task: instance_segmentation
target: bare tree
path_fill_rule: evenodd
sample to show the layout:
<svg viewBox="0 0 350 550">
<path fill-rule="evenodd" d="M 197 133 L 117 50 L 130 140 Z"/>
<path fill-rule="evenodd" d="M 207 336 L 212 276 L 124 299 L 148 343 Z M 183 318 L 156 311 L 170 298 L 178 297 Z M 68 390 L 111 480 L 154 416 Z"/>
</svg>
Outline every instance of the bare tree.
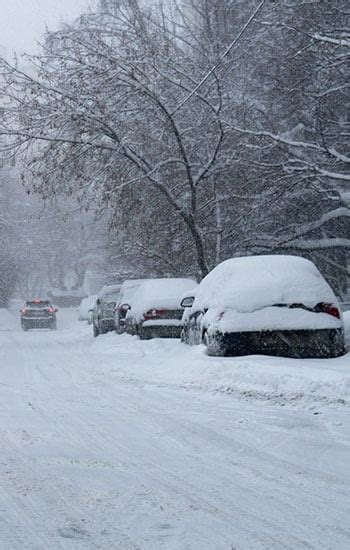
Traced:
<svg viewBox="0 0 350 550">
<path fill-rule="evenodd" d="M 40 55 L 32 58 L 30 72 L 2 61 L 3 93 L 9 101 L 0 125 L 0 132 L 6 140 L 3 149 L 24 159 L 30 185 L 46 199 L 58 194 L 73 195 L 84 205 L 111 209 L 111 256 L 128 270 L 138 268 L 151 273 L 178 271 L 197 273 L 201 277 L 223 258 L 237 254 L 290 251 L 329 257 L 329 265 L 344 264 L 343 251 L 350 248 L 348 210 L 340 196 L 349 179 L 347 172 L 348 157 L 344 148 L 347 131 L 344 117 L 345 69 L 347 38 L 340 22 L 345 2 L 317 4 L 202 0 L 145 5 L 134 0 L 105 0 L 97 13 L 83 16 L 73 25 L 47 35 Z M 339 22 L 339 30 L 330 30 L 330 25 Z"/>
</svg>

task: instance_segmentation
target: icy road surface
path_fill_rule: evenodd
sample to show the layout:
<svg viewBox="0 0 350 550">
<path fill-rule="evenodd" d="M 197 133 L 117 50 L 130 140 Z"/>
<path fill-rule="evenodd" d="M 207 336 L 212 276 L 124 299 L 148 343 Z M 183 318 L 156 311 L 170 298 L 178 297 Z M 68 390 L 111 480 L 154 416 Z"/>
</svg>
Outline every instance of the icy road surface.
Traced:
<svg viewBox="0 0 350 550">
<path fill-rule="evenodd" d="M 75 320 L 76 311 L 62 310 L 58 313 L 59 330 L 21 333 L 16 315 L 1 310 L 0 315 L 0 550 L 103 549 L 192 549 L 196 550 L 217 549 L 350 549 L 350 357 L 319 361 L 304 361 L 258 357 L 217 359 L 206 357 L 202 348 L 189 348 L 175 341 L 140 342 L 134 337 L 109 334 L 93 340 L 91 327 Z"/>
</svg>

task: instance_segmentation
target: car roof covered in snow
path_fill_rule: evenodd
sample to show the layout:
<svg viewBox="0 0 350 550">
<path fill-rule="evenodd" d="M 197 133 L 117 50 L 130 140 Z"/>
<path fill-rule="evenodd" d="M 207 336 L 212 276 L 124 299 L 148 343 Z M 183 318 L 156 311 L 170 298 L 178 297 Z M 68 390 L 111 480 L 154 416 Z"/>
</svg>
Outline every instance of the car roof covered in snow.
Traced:
<svg viewBox="0 0 350 550">
<path fill-rule="evenodd" d="M 104 285 L 101 289 L 98 294 L 98 297 L 101 298 L 109 294 L 119 293 L 121 288 L 121 284 L 107 284 L 109 285 Z"/>
<path fill-rule="evenodd" d="M 156 279 L 150 279 L 143 282 L 133 296 L 131 306 L 131 315 L 137 317 L 152 308 L 177 309 L 180 309 L 180 302 L 185 292 L 195 287 L 197 283 L 193 280 L 188 278 L 160 278 Z"/>
<path fill-rule="evenodd" d="M 288 255 L 262 255 L 233 258 L 226 260 L 213 269 L 201 282 L 196 292 L 193 310 L 219 307 L 224 309 L 231 308 L 243 312 L 254 311 L 269 306 L 279 304 L 292 304 L 301 303 L 307 306 L 314 306 L 320 302 L 338 303 L 336 297 L 328 284 L 312 262 L 301 257 Z"/>
<path fill-rule="evenodd" d="M 129 303 L 131 300 L 133 296 L 140 286 L 143 283 L 149 279 L 130 279 L 124 281 L 121 287 L 119 302 L 120 304 Z"/>
</svg>

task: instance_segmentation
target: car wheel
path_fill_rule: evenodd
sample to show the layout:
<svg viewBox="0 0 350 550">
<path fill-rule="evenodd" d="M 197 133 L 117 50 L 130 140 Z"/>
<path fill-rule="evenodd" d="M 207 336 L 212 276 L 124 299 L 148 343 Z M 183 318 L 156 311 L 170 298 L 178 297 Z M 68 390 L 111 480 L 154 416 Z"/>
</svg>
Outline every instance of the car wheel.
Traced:
<svg viewBox="0 0 350 550">
<path fill-rule="evenodd" d="M 101 334 L 106 334 L 108 332 L 108 328 L 107 330 L 106 328 L 102 322 L 99 328 L 100 335 Z"/>
<path fill-rule="evenodd" d="M 226 352 L 224 348 L 217 339 L 214 338 L 210 338 L 207 332 L 208 331 L 205 331 L 202 338 L 202 342 L 203 342 L 207 349 L 207 355 L 210 356 L 220 357 L 225 356 Z"/>
<path fill-rule="evenodd" d="M 95 337 L 99 336 L 99 329 L 95 326 L 97 325 L 93 324 L 93 336 Z"/>
<path fill-rule="evenodd" d="M 28 327 L 24 325 L 22 325 L 22 330 L 26 332 L 27 330 L 28 332 Z"/>
</svg>

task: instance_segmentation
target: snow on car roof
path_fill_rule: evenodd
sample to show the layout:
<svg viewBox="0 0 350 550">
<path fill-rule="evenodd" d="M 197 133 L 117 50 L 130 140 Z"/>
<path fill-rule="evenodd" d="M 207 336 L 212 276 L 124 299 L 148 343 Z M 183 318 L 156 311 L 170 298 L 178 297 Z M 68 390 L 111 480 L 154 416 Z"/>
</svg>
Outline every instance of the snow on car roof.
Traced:
<svg viewBox="0 0 350 550">
<path fill-rule="evenodd" d="M 264 255 L 260 256 L 251 256 L 228 259 L 217 266 L 203 279 L 196 292 L 193 310 L 213 307 L 232 308 L 242 312 L 254 311 L 264 307 L 279 304 L 303 303 L 308 306 L 313 306 L 322 301 L 326 302 L 337 303 L 337 299 L 329 286 L 314 264 L 310 261 L 297 256 L 281 255 Z"/>
<path fill-rule="evenodd" d="M 143 282 L 147 281 L 147 279 L 132 279 L 128 280 L 125 280 L 122 285 L 121 288 L 119 302 L 121 304 L 127 303 L 129 304 L 133 296 Z"/>
<path fill-rule="evenodd" d="M 133 296 L 131 306 L 133 317 L 142 316 L 143 313 L 153 308 L 176 309 L 180 309 L 180 302 L 185 292 L 195 287 L 197 283 L 194 280 L 186 278 L 159 278 L 157 279 L 150 279 L 143 282 Z"/>
<path fill-rule="evenodd" d="M 109 284 L 103 286 L 98 295 L 98 297 L 102 297 L 107 294 L 112 294 L 120 292 L 121 286 L 121 284 Z"/>
</svg>

